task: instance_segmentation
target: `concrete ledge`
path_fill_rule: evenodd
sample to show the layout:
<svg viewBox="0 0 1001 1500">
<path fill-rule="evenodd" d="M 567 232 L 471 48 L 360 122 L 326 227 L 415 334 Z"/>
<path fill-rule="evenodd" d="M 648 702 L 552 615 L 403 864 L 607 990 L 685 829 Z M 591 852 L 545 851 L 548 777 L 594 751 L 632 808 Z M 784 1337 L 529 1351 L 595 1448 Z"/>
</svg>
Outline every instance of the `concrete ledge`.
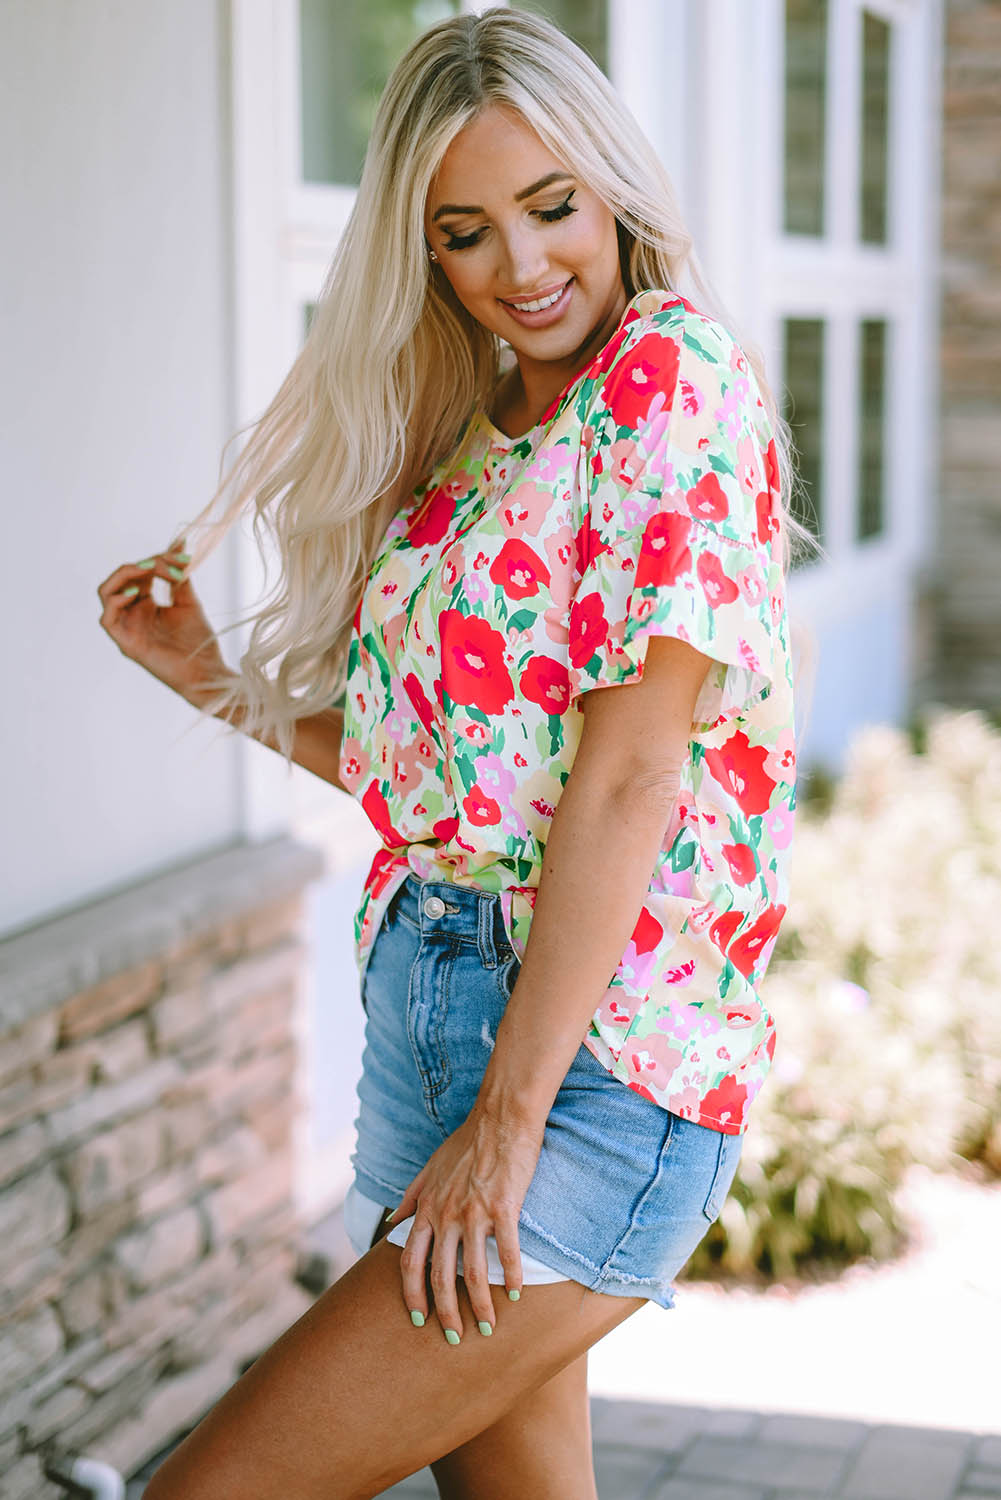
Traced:
<svg viewBox="0 0 1001 1500">
<path fill-rule="evenodd" d="M 0 1027 L 11 1031 L 51 1008 L 121 972 L 137 966 L 241 913 L 290 897 L 323 873 L 325 866 L 321 852 L 284 836 L 264 842 L 238 844 L 188 862 L 35 926 L 0 943 Z"/>
</svg>

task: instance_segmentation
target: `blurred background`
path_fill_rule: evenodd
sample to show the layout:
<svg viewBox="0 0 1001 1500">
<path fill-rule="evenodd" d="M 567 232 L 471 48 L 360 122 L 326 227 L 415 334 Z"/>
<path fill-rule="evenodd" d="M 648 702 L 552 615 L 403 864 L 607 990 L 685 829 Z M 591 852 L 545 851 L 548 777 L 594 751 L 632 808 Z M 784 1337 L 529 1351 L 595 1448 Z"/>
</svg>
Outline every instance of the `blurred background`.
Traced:
<svg viewBox="0 0 1001 1500">
<path fill-rule="evenodd" d="M 299 347 L 351 204 L 377 99 L 394 61 L 424 27 L 469 5 L 447 0 L 2 0 L 0 7 L 4 473 L 7 558 L 0 991 L 0 1465 L 11 1500 L 63 1492 L 43 1475 L 45 1444 L 94 1450 L 130 1474 L 196 1417 L 352 1256 L 337 1217 L 350 1177 L 363 1022 L 351 949 L 351 918 L 376 838 L 347 795 L 210 723 L 119 654 L 98 626 L 97 584 L 118 564 L 161 550 L 214 490 L 224 441 L 265 408 Z M 942 1252 L 906 1305 L 915 1321 L 956 1276 L 969 1293 L 967 1329 L 1001 1333 L 994 1273 L 975 1256 L 1001 1233 L 1001 1021 L 992 937 L 1001 903 L 1001 5 L 989 0 L 538 0 L 610 75 L 669 169 L 703 266 L 744 334 L 759 346 L 794 433 L 807 499 L 798 504 L 825 553 L 793 570 L 788 603 L 817 643 L 812 704 L 800 727 L 793 900 L 765 985 L 779 1044 L 730 1199 L 684 1276 L 683 1296 L 748 1294 L 802 1296 Z M 970 1386 L 920 1381 L 898 1418 L 1001 1431 L 996 1385 L 950 1344 Z M 259 597 L 262 580 L 250 526 L 235 529 L 194 580 L 216 625 L 226 625 Z M 644 1351 L 607 1339 L 606 1388 L 650 1360 L 667 1335 L 659 1322 Z M 863 1356 L 878 1375 L 855 1416 L 890 1419 L 881 1401 L 899 1373 Z M 814 1400 L 851 1416 L 847 1377 Z M 802 1372 L 769 1398 L 783 1412 L 805 1388 Z M 903 1362 L 928 1373 L 928 1335 Z M 721 1393 L 718 1366 L 705 1372 L 705 1401 Z M 847 1326 L 843 1298 L 823 1339 Z"/>
</svg>

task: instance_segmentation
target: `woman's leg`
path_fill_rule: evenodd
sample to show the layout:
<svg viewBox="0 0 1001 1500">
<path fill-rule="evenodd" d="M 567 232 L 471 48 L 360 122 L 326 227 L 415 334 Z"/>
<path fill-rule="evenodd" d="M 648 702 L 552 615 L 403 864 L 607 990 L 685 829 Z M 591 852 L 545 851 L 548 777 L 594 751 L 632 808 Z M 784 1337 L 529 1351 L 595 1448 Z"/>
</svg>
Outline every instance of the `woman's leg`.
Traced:
<svg viewBox="0 0 1001 1500">
<path fill-rule="evenodd" d="M 496 1316 L 493 1336 L 481 1336 L 462 1278 L 456 1283 L 464 1336 L 459 1346 L 448 1344 L 434 1311 L 423 1328 L 413 1327 L 401 1292 L 400 1247 L 382 1239 L 358 1260 L 246 1373 L 158 1470 L 147 1489 L 146 1500 L 337 1500 L 369 1500 L 405 1476 L 460 1449 L 502 1419 L 523 1396 L 545 1385 L 645 1302 L 645 1297 L 626 1298 L 593 1292 L 572 1281 L 524 1286 L 519 1302 L 510 1302 L 502 1286 L 491 1287 Z"/>
<path fill-rule="evenodd" d="M 598 1500 L 592 1460 L 592 1438 L 587 1380 L 587 1351 L 534 1390 L 523 1394 L 499 1420 L 449 1454 L 430 1463 L 442 1500 L 532 1500 L 557 1496 L 564 1500 Z"/>
<path fill-rule="evenodd" d="M 521 1396 L 499 1420 L 449 1454 L 431 1463 L 441 1500 L 524 1500 L 528 1496 L 562 1495 L 577 1500 L 597 1500 L 593 1468 L 589 1398 L 587 1386 L 587 1351 L 535 1389 Z M 370 1240 L 373 1245 L 388 1232 L 390 1208 L 384 1208 Z"/>
</svg>

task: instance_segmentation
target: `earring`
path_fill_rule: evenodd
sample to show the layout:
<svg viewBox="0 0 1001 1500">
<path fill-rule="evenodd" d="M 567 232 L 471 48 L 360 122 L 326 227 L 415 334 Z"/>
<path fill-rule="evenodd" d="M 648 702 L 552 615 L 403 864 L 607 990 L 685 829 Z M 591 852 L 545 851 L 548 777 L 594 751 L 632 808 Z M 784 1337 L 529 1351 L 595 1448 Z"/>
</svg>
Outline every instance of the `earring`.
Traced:
<svg viewBox="0 0 1001 1500">
<path fill-rule="evenodd" d="M 429 251 L 429 257 L 432 262 L 438 262 L 439 258 L 436 252 L 432 248 Z"/>
</svg>

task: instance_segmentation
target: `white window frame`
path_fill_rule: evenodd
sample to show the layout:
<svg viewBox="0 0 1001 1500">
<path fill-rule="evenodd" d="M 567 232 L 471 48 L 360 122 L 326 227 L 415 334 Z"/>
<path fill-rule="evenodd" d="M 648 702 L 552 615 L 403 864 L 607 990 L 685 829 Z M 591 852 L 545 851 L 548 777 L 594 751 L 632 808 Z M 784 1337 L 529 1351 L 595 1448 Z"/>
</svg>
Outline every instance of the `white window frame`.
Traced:
<svg viewBox="0 0 1001 1500">
<path fill-rule="evenodd" d="M 822 238 L 783 231 L 784 0 L 610 0 L 610 75 L 668 167 L 699 255 L 728 309 L 761 348 L 775 392 L 783 388 L 782 324 L 788 317 L 819 317 L 825 321 L 823 473 L 825 544 L 829 556 L 792 574 L 789 597 L 818 625 L 843 615 L 847 597 L 856 609 L 878 598 L 888 575 L 919 567 L 930 551 L 935 531 L 938 197 L 942 0 L 830 0 L 826 105 L 826 224 Z M 861 10 L 891 22 L 888 246 L 857 243 Z M 858 462 L 858 326 L 864 318 L 887 319 L 883 532 L 855 541 Z M 908 380 L 893 379 L 893 370 L 907 369 Z"/>
<path fill-rule="evenodd" d="M 878 601 L 890 573 L 905 577 L 927 557 L 934 532 L 936 301 L 938 236 L 934 165 L 938 160 L 938 31 L 941 0 L 829 0 L 825 231 L 818 238 L 783 230 L 783 116 L 784 6 L 781 0 L 760 0 L 755 12 L 758 19 L 756 68 L 763 108 L 761 215 L 754 283 L 766 360 L 781 382 L 782 323 L 788 317 L 822 318 L 825 322 L 822 486 L 827 560 L 815 561 L 792 575 L 790 589 L 818 623 L 844 616 L 846 598 L 856 610 Z M 863 10 L 891 23 L 887 245 L 859 243 L 859 95 Z M 865 318 L 887 321 L 883 462 L 884 524 L 879 535 L 856 539 L 860 325 Z M 907 370 L 908 380 L 894 378 L 894 371 Z"/>
</svg>

